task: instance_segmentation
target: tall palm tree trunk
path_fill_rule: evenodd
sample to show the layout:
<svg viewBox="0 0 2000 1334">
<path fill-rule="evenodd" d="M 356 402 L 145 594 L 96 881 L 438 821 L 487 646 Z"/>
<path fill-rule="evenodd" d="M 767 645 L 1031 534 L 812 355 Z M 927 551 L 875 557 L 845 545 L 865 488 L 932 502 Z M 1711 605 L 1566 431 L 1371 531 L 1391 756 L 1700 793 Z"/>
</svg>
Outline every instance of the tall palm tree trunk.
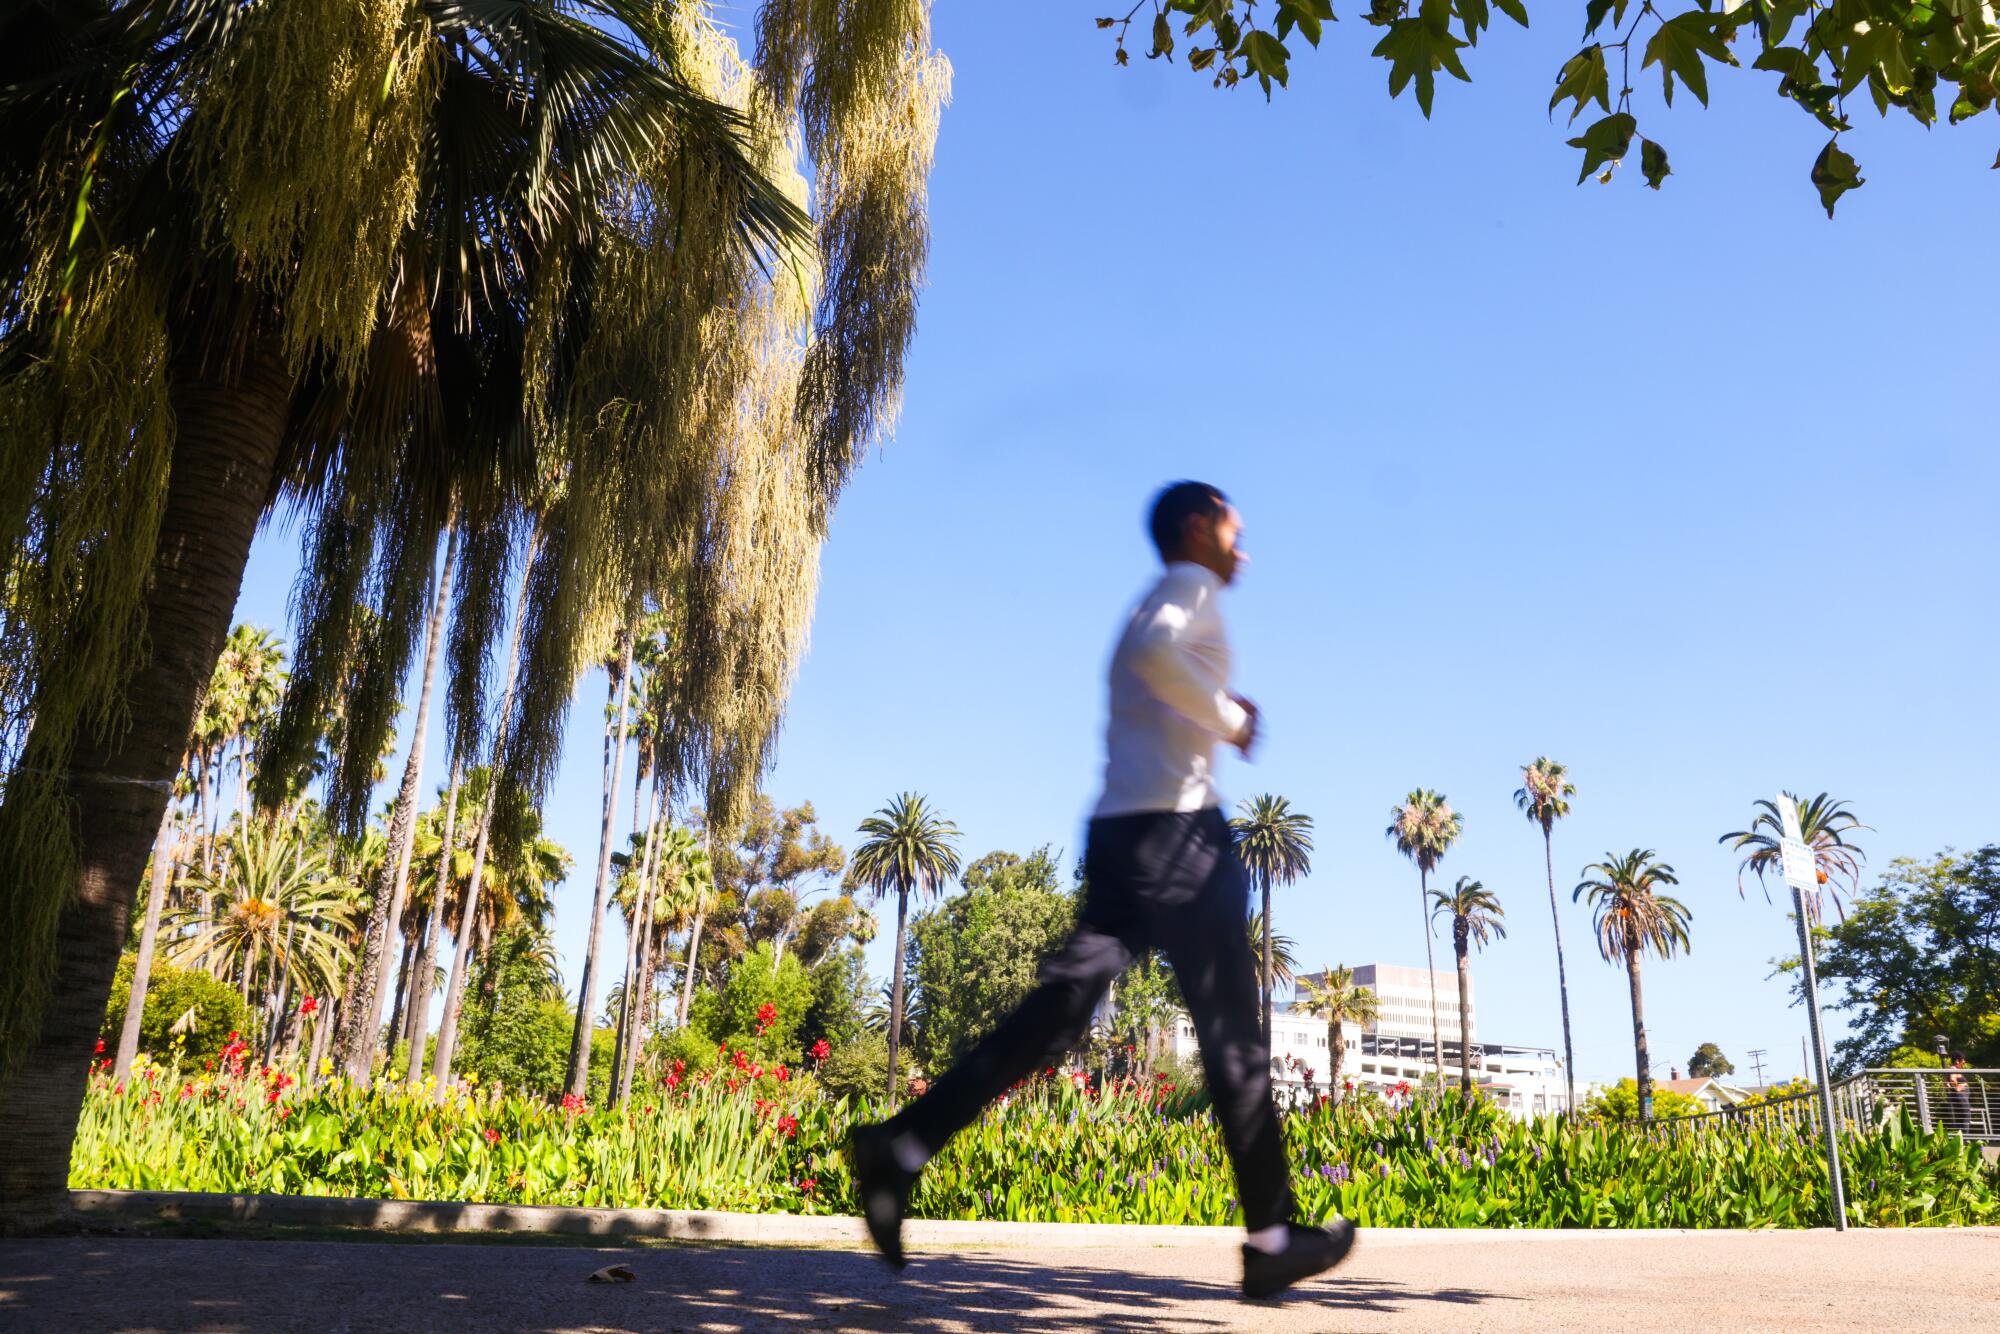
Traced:
<svg viewBox="0 0 2000 1334">
<path fill-rule="evenodd" d="M 114 1080 L 122 1083 L 128 1076 L 135 1057 L 156 945 L 159 920 L 166 889 L 172 877 L 174 850 L 171 842 L 173 803 L 170 798 L 163 812 L 153 851 L 153 862 L 145 914 L 124 1018 L 114 1060 Z"/>
<path fill-rule="evenodd" d="M 1426 944 L 1427 974 L 1433 1035 L 1435 1073 L 1441 1094 L 1444 1072 L 1434 960 L 1433 933 L 1430 915 L 1427 885 L 1427 868 L 1420 866 L 1420 893 L 1424 909 L 1424 933 Z"/>
<path fill-rule="evenodd" d="M 454 957 L 432 1061 L 432 1076 L 439 1095 L 449 1084 L 459 1017 L 466 981 L 494 809 L 498 802 L 501 770 L 519 669 L 529 581 L 539 554 L 541 535 L 538 527 L 530 538 L 516 594 L 505 677 L 493 737 L 486 798 L 479 816 L 470 876 L 454 936 Z M 442 886 L 438 898 L 442 906 Z"/>
<path fill-rule="evenodd" d="M 1344 1043 L 1344 1032 L 1342 1022 L 1336 1019 L 1330 1022 L 1328 1031 L 1330 1051 L 1329 1064 L 1329 1092 L 1334 1104 L 1339 1105 L 1343 1099 Z"/>
<path fill-rule="evenodd" d="M 1461 1079 L 1461 1095 L 1469 1101 L 1473 1092 L 1471 1045 L 1471 1012 L 1467 931 L 1463 926 L 1454 925 L 1454 942 L 1460 1015 Z"/>
<path fill-rule="evenodd" d="M 604 767 L 604 794 L 600 824 L 600 849 L 569 1062 L 567 1092 L 582 1099 L 588 1091 L 595 984 L 602 925 L 608 901 L 607 893 L 617 791 L 626 741 L 632 662 L 634 651 L 634 627 L 628 624 L 622 634 L 619 661 L 607 690 L 616 703 L 615 716 L 607 721 Z"/>
<path fill-rule="evenodd" d="M 462 764 L 455 759 L 452 768 L 432 900 L 425 918 L 422 942 L 412 983 L 412 993 L 406 1021 L 408 1048 L 405 1083 L 415 1083 L 421 1072 L 431 996 L 434 987 L 436 947 L 455 847 L 455 825 L 462 775 Z"/>
<path fill-rule="evenodd" d="M 383 993 L 389 984 L 391 952 L 388 941 L 400 922 L 406 901 L 429 713 L 458 545 L 458 527 L 455 516 L 448 524 L 446 542 L 427 631 L 424 672 L 406 765 L 391 819 L 387 849 L 373 899 L 362 953 L 350 999 L 352 1004 L 344 1056 L 350 1078 L 365 1086 L 370 1076 L 383 1010 Z M 388 1038 L 392 1054 L 396 1031 L 393 1022 Z"/>
<path fill-rule="evenodd" d="M 633 1051 L 637 1048 L 636 1034 L 643 1030 L 643 1018 L 638 1014 L 639 976 L 647 951 L 653 906 L 652 877 L 657 830 L 658 789 L 655 785 L 651 802 L 644 816 L 645 843 L 636 886 L 632 917 L 628 925 L 628 954 L 620 1013 L 613 1080 L 613 1101 L 621 1105 L 628 1093 Z M 635 808 L 635 821 L 640 815 Z"/>
<path fill-rule="evenodd" d="M 1267 1053 L 1271 1047 L 1272 1033 L 1272 1004 L 1274 961 L 1274 926 L 1271 915 L 1271 881 L 1269 875 L 1261 876 L 1262 918 L 1262 944 L 1261 1011 L 1262 1033 Z"/>
<path fill-rule="evenodd" d="M 1652 1112 L 1653 1079 L 1651 1075 L 1648 1042 L 1643 1019 L 1640 949 L 1635 933 L 1628 933 L 1626 944 L 1626 960 L 1632 1008 L 1639 1113 L 1642 1120 L 1650 1120 Z"/>
<path fill-rule="evenodd" d="M 259 517 L 273 488 L 276 458 L 294 382 L 276 339 L 259 335 L 224 366 L 187 348 L 178 349 L 168 374 L 176 431 L 157 539 L 142 595 L 147 650 L 127 679 L 122 708 L 90 715 L 64 754 L 29 732 L 19 765 L 61 773 L 68 835 L 78 852 L 73 882 L 42 885 L 7 884 L 9 895 L 61 895 L 52 937 L 42 952 L 55 966 L 39 1007 L 22 1007 L 0 1073 L 0 1233 L 24 1230 L 67 1214 L 70 1154 L 90 1064 L 141 873 L 157 836 L 200 696 L 221 653 Z M 21 845 L 26 799 L 0 802 L 0 848 Z M 31 790 L 28 784 L 9 784 L 8 797 Z"/>
<path fill-rule="evenodd" d="M 908 884 L 898 884 L 898 905 L 890 1023 L 887 1045 L 888 1068 L 887 1079 L 887 1099 L 893 1105 L 897 1094 L 898 1056 L 903 1022 Z"/>
<path fill-rule="evenodd" d="M 684 1025 L 689 1015 L 695 978 L 699 944 L 705 918 L 706 901 L 704 897 L 695 917 L 690 934 L 683 971 L 682 988 L 677 1014 L 677 1025 Z"/>
<path fill-rule="evenodd" d="M 413 963 L 418 941 L 413 932 L 404 934 L 400 956 L 395 975 L 396 981 L 389 1021 L 386 1027 L 384 1040 L 385 1056 L 393 1063 L 396 1045 L 402 1039 L 406 1026 L 406 1004 L 414 978 Z"/>
<path fill-rule="evenodd" d="M 1545 866 L 1547 874 L 1558 969 L 1559 990 L 1564 1046 L 1564 1069 L 1566 1080 L 1565 1114 L 1570 1116 L 1575 1114 L 1575 1088 L 1574 1063 L 1565 961 L 1560 929 L 1560 916 L 1553 877 L 1552 832 L 1545 823 Z"/>
</svg>

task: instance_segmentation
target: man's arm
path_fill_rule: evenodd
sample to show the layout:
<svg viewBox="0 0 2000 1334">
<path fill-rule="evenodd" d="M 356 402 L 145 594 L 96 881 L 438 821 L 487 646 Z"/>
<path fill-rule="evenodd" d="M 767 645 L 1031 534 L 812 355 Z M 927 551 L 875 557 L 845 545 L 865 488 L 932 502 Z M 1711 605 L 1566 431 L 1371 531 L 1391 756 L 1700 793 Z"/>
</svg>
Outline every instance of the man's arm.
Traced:
<svg viewBox="0 0 2000 1334">
<path fill-rule="evenodd" d="M 1230 743 L 1247 747 L 1253 730 L 1255 713 L 1213 678 L 1206 665 L 1188 647 L 1194 616 L 1191 608 L 1168 600 L 1158 607 L 1143 626 L 1131 660 L 1132 669 L 1158 699 L 1190 721 Z"/>
</svg>

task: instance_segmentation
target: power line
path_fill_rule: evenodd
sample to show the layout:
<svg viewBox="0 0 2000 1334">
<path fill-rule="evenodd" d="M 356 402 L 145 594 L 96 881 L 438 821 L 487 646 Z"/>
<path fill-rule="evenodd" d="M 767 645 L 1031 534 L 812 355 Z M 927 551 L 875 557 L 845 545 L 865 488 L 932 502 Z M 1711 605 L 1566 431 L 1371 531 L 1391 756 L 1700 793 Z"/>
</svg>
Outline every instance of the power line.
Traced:
<svg viewBox="0 0 2000 1334">
<path fill-rule="evenodd" d="M 1764 1087 L 1763 1064 L 1763 1057 L 1768 1054 L 1768 1049 L 1753 1049 L 1748 1054 L 1753 1063 L 1757 1085 L 1760 1087 Z"/>
</svg>

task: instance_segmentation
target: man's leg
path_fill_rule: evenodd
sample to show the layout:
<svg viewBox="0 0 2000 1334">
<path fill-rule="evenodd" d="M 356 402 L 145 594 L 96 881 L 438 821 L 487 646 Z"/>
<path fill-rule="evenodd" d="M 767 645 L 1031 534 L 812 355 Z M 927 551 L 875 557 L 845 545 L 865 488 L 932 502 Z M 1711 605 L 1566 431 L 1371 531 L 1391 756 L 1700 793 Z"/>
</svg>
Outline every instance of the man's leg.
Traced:
<svg viewBox="0 0 2000 1334">
<path fill-rule="evenodd" d="M 1185 874 L 1201 878 L 1186 908 L 1160 913 L 1159 932 L 1195 1027 L 1211 1100 L 1234 1165 L 1246 1228 L 1255 1232 L 1290 1220 L 1292 1201 L 1280 1125 L 1272 1097 L 1268 1048 L 1261 1034 L 1257 985 L 1246 927 L 1247 887 L 1240 864 L 1228 843 L 1228 830 L 1218 811 L 1209 825 L 1190 841 L 1181 861 Z"/>
<path fill-rule="evenodd" d="M 1037 988 L 989 1034 L 917 1099 L 888 1121 L 885 1127 L 896 1139 L 899 1158 L 912 1171 L 938 1152 L 954 1133 L 971 1123 L 990 1101 L 1042 1065 L 1052 1052 L 1066 1052 L 1076 1043 L 1102 994 L 1132 960 L 1131 951 L 1115 932 L 1089 920 L 1089 913 L 1064 947 L 1043 966 Z"/>
</svg>

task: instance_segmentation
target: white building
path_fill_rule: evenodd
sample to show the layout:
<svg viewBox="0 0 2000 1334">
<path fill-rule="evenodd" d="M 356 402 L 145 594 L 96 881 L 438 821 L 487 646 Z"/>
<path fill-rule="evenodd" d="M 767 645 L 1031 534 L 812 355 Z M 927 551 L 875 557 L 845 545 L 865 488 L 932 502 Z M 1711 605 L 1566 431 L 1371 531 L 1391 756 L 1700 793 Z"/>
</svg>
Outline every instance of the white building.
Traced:
<svg viewBox="0 0 2000 1334">
<path fill-rule="evenodd" d="M 1344 1060 L 1342 1079 L 1387 1095 L 1406 1084 L 1413 1089 L 1435 1069 L 1432 1040 L 1429 974 L 1427 970 L 1371 963 L 1354 968 L 1355 983 L 1377 992 L 1380 1014 L 1375 1024 L 1343 1026 Z M 1566 1110 L 1563 1070 L 1555 1049 L 1478 1041 L 1477 1012 L 1472 1010 L 1472 1064 L 1477 1085 L 1498 1104 L 1519 1117 L 1555 1113 Z M 1272 1016 L 1273 1079 L 1281 1099 L 1300 1100 L 1326 1091 L 1332 1063 L 1327 1023 L 1288 1004 L 1278 1004 Z M 1456 974 L 1439 971 L 1437 1019 L 1448 1086 L 1459 1078 L 1462 1040 Z M 1184 1060 L 1199 1060 L 1199 1049 L 1190 1020 L 1177 1012 L 1162 1035 L 1162 1047 Z M 1320 973 L 1300 976 L 1299 985 L 1320 978 Z"/>
</svg>

